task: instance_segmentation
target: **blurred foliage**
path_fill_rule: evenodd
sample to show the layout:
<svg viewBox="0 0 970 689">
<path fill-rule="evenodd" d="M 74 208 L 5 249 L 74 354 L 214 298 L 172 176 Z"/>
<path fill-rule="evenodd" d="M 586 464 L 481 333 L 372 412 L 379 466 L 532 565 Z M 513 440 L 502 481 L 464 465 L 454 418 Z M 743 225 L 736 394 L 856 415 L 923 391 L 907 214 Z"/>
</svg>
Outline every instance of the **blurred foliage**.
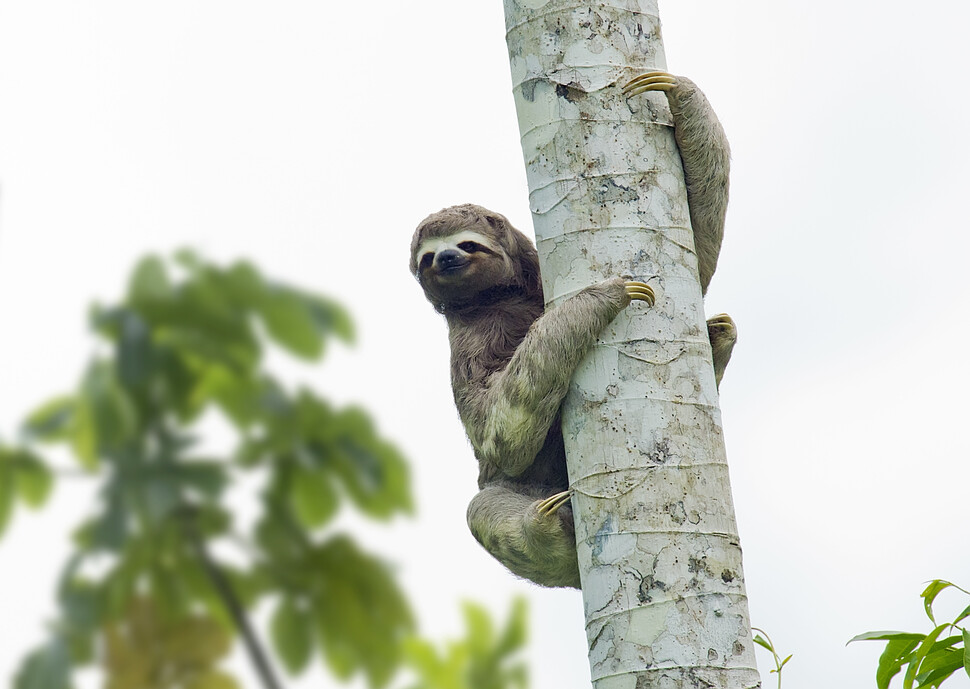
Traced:
<svg viewBox="0 0 970 689">
<path fill-rule="evenodd" d="M 133 687 L 154 687 L 183 686 L 198 689 L 240 689 L 234 679 L 214 667 L 230 650 L 232 637 L 228 630 L 212 618 L 200 615 L 168 616 L 160 614 L 152 599 L 142 597 L 131 600 L 125 615 L 104 626 L 104 665 L 107 679 L 106 689 L 127 689 Z"/>
<path fill-rule="evenodd" d="M 26 450 L 9 448 L 0 444 L 0 537 L 3 534 L 14 510 L 15 503 L 19 501 L 32 508 L 37 508 L 43 505 L 50 493 L 54 481 L 50 471 L 36 455 Z"/>
<path fill-rule="evenodd" d="M 92 328 L 108 345 L 88 366 L 75 390 L 38 407 L 24 422 L 21 447 L 0 446 L 0 533 L 7 526 L 16 503 L 39 507 L 50 495 L 55 474 L 35 450 L 40 444 L 66 445 L 84 471 L 100 482 L 99 506 L 74 532 L 75 550 L 63 573 L 58 593 L 59 613 L 46 644 L 28 657 L 15 681 L 15 689 L 67 689 L 72 669 L 98 660 L 105 671 L 107 689 L 233 689 L 239 685 L 217 666 L 238 634 L 248 639 L 244 610 L 264 601 L 272 607 L 268 637 L 288 672 L 301 673 L 317 655 L 339 679 L 361 674 L 373 687 L 383 687 L 401 666 L 406 639 L 411 657 L 426 645 L 413 640 L 414 617 L 390 567 L 332 526 L 339 509 L 349 505 L 370 519 L 383 520 L 412 511 L 408 468 L 399 451 L 379 436 L 366 412 L 356 408 L 338 409 L 305 388 L 292 393 L 264 370 L 261 359 L 269 342 L 302 359 L 319 359 L 330 340 L 353 341 L 352 325 L 346 312 L 333 302 L 265 278 L 253 265 L 240 261 L 224 269 L 183 251 L 171 263 L 150 255 L 138 264 L 120 304 L 92 309 Z M 437 687 L 519 687 L 523 684 L 500 666 L 518 644 L 523 612 L 517 612 L 501 640 L 494 639 L 484 610 L 468 608 L 470 637 L 462 662 L 475 669 L 470 684 L 426 684 Z M 231 457 L 212 457 L 196 451 L 197 421 L 210 409 L 221 411 L 232 429 L 235 449 Z M 255 520 L 249 529 L 238 523 L 226 489 L 247 473 L 264 482 Z M 479 675 L 494 671 L 512 683 L 481 683 Z M 215 555 L 236 548 L 230 563 Z"/>
<path fill-rule="evenodd" d="M 945 580 L 933 580 L 921 594 L 924 602 L 924 610 L 934 628 L 927 634 L 893 631 L 875 631 L 857 635 L 850 642 L 866 640 L 887 641 L 886 647 L 879 660 L 876 675 L 877 689 L 888 689 L 893 678 L 906 667 L 902 682 L 903 689 L 930 689 L 938 687 L 961 668 L 970 676 L 970 630 L 959 624 L 970 617 L 970 606 L 965 607 L 951 622 L 937 624 L 933 610 L 934 602 L 941 591 L 952 588 L 970 596 L 969 592 Z"/>
<path fill-rule="evenodd" d="M 406 647 L 407 663 L 417 676 L 417 681 L 408 689 L 525 689 L 528 685 L 527 667 L 517 655 L 526 642 L 526 605 L 524 599 L 515 599 L 509 620 L 501 631 L 496 630 L 486 610 L 472 603 L 464 603 L 466 638 L 448 643 L 439 653 L 429 642 L 416 638 L 410 639 Z"/>
</svg>

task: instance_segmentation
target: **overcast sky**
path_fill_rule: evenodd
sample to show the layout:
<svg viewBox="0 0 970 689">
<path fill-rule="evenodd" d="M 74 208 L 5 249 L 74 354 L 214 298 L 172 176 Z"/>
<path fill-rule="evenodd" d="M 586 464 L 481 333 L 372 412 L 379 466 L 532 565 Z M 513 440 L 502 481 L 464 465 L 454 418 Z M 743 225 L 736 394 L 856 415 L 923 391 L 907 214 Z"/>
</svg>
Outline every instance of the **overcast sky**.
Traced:
<svg viewBox="0 0 970 689">
<path fill-rule="evenodd" d="M 190 246 L 219 261 L 249 256 L 268 273 L 334 297 L 350 307 L 360 330 L 356 349 L 334 349 L 324 366 L 284 368 L 334 400 L 364 404 L 412 461 L 419 504 L 416 520 L 362 531 L 362 538 L 397 562 L 426 632 L 439 638 L 460 629 L 458 600 L 473 597 L 504 616 L 513 592 L 531 598 L 533 689 L 587 686 L 589 673 L 579 593 L 544 590 L 515 580 L 476 545 L 465 527 L 465 506 L 476 490 L 476 465 L 452 407 L 445 328 L 406 270 L 412 228 L 430 211 L 469 200 L 493 208 L 531 232 L 526 183 L 511 92 L 501 2 L 417 1 L 324 2 L 3 0 L 0 11 L 0 437 L 11 439 L 26 410 L 73 385 L 93 349 L 84 318 L 90 301 L 116 298 L 134 261 L 144 253 Z M 880 646 L 844 643 L 867 629 L 926 628 L 918 595 L 925 581 L 941 576 L 970 587 L 967 523 L 970 512 L 970 367 L 965 256 L 970 256 L 968 92 L 970 5 L 949 0 L 822 0 L 817 2 L 661 0 L 668 70 L 691 77 L 707 92 L 731 139 L 734 163 L 726 242 L 707 300 L 707 313 L 730 312 L 741 338 L 721 388 L 723 418 L 753 622 L 794 658 L 785 670 L 785 689 L 870 687 Z M 37 515 L 18 514 L 0 545 L 0 682 L 43 637 L 57 575 L 68 551 L 68 531 L 95 499 L 84 479 L 61 481 L 51 507 Z M 291 687 L 331 686 L 318 670 Z M 758 659 L 768 686 L 768 657 Z"/>
</svg>

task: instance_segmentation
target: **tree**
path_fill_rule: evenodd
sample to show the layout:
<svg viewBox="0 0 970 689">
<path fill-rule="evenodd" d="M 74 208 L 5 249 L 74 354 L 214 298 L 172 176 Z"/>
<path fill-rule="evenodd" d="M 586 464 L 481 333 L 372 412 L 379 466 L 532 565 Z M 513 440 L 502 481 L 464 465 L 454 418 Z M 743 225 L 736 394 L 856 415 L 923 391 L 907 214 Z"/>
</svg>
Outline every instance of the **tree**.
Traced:
<svg viewBox="0 0 970 689">
<path fill-rule="evenodd" d="M 672 134 L 658 102 L 629 103 L 620 95 L 623 83 L 643 71 L 665 68 L 657 7 L 651 0 L 610 1 L 582 6 L 560 0 L 506 0 L 505 7 L 513 85 L 547 304 L 552 304 L 587 285 L 622 274 L 650 282 L 659 296 L 654 310 L 621 313 L 577 371 L 563 408 L 563 426 L 571 482 L 593 683 L 597 686 L 758 687 L 732 500 L 681 169 Z"/>
<path fill-rule="evenodd" d="M 36 448 L 43 443 L 67 444 L 87 474 L 101 483 L 99 512 L 79 525 L 57 595 L 61 610 L 46 644 L 27 658 L 15 682 L 16 689 L 67 689 L 73 669 L 98 660 L 108 689 L 231 689 L 240 685 L 219 666 L 235 637 L 241 638 L 265 688 L 281 686 L 247 611 L 260 600 L 273 606 L 268 632 L 280 663 L 292 674 L 302 672 L 316 654 L 339 679 L 361 674 L 372 687 L 384 687 L 406 659 L 426 687 L 464 689 L 522 686 L 525 671 L 516 656 L 524 640 L 524 611 L 519 608 L 497 640 L 484 611 L 469 607 L 471 637 L 452 646 L 463 651 L 451 685 L 427 681 L 431 645 L 415 637 L 413 613 L 389 566 L 332 525 L 339 508 L 348 504 L 370 519 L 385 520 L 412 510 L 408 468 L 401 454 L 377 433 L 367 413 L 357 408 L 337 409 L 308 389 L 290 391 L 263 369 L 261 356 L 269 340 L 302 359 L 319 359 L 330 339 L 352 340 L 352 326 L 347 314 L 331 301 L 263 277 L 253 265 L 240 261 L 224 269 L 183 251 L 173 266 L 154 256 L 139 262 L 122 303 L 93 311 L 92 324 L 109 349 L 91 362 L 74 392 L 52 401 L 28 416 L 20 446 L 0 445 L 0 534 L 18 502 L 40 507 L 49 497 L 55 473 Z M 196 449 L 204 414 L 216 409 L 231 423 L 235 447 L 232 457 L 212 457 Z M 237 476 L 263 476 L 257 516 L 250 529 L 240 524 L 232 508 L 241 496 L 229 493 Z M 474 668 L 495 667 L 507 680 L 500 684 L 475 683 Z"/>
</svg>

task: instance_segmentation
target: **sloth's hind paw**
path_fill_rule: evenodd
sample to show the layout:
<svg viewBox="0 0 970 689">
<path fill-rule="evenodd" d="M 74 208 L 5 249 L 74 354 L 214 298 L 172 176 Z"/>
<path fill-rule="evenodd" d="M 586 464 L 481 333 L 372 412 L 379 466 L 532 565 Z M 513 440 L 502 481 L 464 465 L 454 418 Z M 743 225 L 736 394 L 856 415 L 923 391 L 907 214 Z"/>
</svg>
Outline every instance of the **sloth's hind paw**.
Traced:
<svg viewBox="0 0 970 689">
<path fill-rule="evenodd" d="M 571 491 L 563 491 L 538 502 L 536 505 L 536 511 L 540 517 L 545 518 L 549 517 L 557 512 L 562 506 L 568 502 L 571 497 Z"/>
</svg>

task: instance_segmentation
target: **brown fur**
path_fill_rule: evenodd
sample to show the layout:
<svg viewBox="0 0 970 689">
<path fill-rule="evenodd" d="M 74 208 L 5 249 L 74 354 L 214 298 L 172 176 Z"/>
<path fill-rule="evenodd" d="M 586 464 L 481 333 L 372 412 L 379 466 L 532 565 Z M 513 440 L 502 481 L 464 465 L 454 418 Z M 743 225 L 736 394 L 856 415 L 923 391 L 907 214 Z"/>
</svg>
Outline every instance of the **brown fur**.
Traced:
<svg viewBox="0 0 970 689">
<path fill-rule="evenodd" d="M 572 518 L 568 505 L 546 518 L 535 512 L 538 501 L 568 488 L 558 411 L 576 366 L 604 327 L 631 301 L 620 277 L 585 289 L 544 315 L 536 252 L 531 242 L 501 215 L 467 203 L 438 212 L 420 224 L 412 242 L 411 268 L 432 304 L 447 318 L 452 354 L 452 385 L 456 405 L 479 462 L 479 493 L 468 508 L 468 524 L 478 541 L 513 572 L 545 586 L 579 586 Z M 459 243 L 439 245 L 433 261 L 422 263 L 424 241 L 465 235 L 472 231 L 489 241 L 489 250 L 459 251 Z M 466 263 L 457 276 L 448 274 L 437 259 L 448 252 L 459 252 Z"/>
</svg>

